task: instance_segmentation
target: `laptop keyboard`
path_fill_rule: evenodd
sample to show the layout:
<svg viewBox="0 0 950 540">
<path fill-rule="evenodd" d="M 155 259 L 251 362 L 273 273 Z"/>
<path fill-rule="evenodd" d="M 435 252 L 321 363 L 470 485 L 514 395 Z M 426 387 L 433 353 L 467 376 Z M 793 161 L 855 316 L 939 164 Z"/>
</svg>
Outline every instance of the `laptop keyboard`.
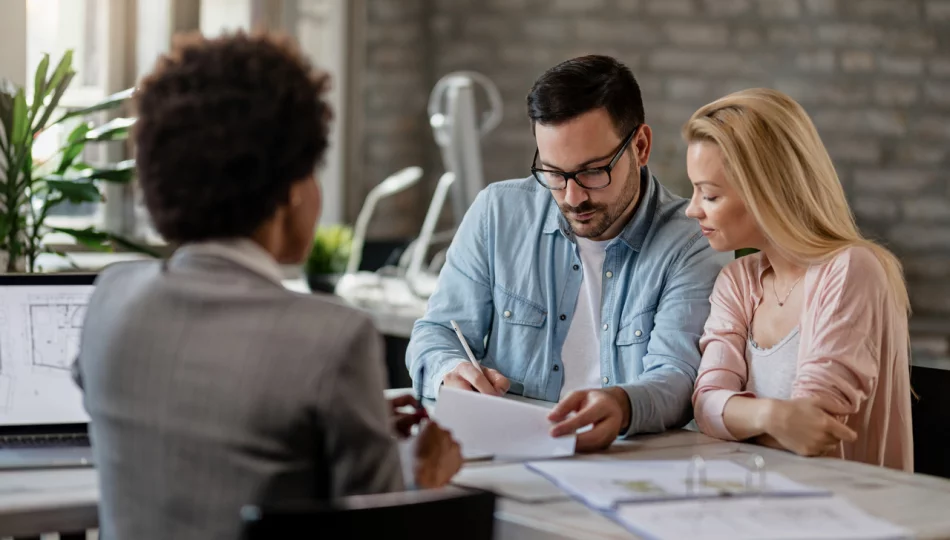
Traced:
<svg viewBox="0 0 950 540">
<path fill-rule="evenodd" d="M 57 447 L 90 446 L 88 434 L 63 434 L 61 435 L 10 435 L 0 436 L 0 449 L 7 448 L 32 448 Z"/>
</svg>

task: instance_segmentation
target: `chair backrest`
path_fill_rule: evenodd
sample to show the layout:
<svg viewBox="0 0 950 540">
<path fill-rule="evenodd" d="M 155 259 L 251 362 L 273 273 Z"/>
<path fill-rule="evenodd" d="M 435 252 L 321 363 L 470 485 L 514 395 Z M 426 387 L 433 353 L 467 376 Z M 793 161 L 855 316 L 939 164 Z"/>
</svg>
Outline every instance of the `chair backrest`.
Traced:
<svg viewBox="0 0 950 540">
<path fill-rule="evenodd" d="M 319 539 L 326 538 L 384 538 L 388 540 L 421 540 L 451 538 L 458 540 L 492 540 L 496 494 L 486 491 L 451 487 L 446 489 L 417 491 L 349 497 L 332 502 L 299 501 L 270 505 L 250 505 L 242 509 L 241 516 L 244 526 L 243 540 L 259 540 L 277 538 Z"/>
</svg>

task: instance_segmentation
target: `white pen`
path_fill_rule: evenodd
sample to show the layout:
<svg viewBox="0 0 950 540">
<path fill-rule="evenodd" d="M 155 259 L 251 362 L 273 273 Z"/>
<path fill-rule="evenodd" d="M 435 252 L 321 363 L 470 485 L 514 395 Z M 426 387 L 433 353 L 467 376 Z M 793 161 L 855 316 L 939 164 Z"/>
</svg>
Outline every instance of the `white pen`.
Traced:
<svg viewBox="0 0 950 540">
<path fill-rule="evenodd" d="M 483 376 L 485 374 L 480 365 L 475 358 L 458 324 L 453 320 L 449 321 L 462 345 L 470 361 Z"/>
</svg>

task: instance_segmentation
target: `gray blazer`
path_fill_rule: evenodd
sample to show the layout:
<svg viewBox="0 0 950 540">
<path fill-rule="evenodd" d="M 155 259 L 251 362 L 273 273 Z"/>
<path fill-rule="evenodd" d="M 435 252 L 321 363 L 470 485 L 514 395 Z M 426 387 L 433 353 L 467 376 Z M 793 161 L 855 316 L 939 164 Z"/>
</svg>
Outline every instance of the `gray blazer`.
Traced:
<svg viewBox="0 0 950 540">
<path fill-rule="evenodd" d="M 74 372 L 91 419 L 90 431 L 101 484 L 100 531 L 104 539 L 237 539 L 240 531 L 239 511 L 243 504 L 300 498 L 323 498 L 404 489 L 397 443 L 390 433 L 387 406 L 383 396 L 385 373 L 381 337 L 366 315 L 323 296 L 298 294 L 225 258 L 192 254 L 165 262 L 118 263 L 102 272 L 89 304 Z"/>
</svg>

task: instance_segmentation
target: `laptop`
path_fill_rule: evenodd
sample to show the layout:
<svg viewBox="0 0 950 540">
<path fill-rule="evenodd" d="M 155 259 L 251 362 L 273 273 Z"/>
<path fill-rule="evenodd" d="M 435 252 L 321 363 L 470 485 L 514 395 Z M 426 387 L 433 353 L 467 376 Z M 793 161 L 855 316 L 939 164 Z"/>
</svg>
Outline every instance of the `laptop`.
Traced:
<svg viewBox="0 0 950 540">
<path fill-rule="evenodd" d="M 94 288 L 95 274 L 0 274 L 0 470 L 60 467 L 85 467 L 94 466 L 88 434 L 89 418 L 84 409 L 81 391 L 73 380 L 71 367 L 78 353 L 81 329 L 87 305 Z"/>
</svg>

